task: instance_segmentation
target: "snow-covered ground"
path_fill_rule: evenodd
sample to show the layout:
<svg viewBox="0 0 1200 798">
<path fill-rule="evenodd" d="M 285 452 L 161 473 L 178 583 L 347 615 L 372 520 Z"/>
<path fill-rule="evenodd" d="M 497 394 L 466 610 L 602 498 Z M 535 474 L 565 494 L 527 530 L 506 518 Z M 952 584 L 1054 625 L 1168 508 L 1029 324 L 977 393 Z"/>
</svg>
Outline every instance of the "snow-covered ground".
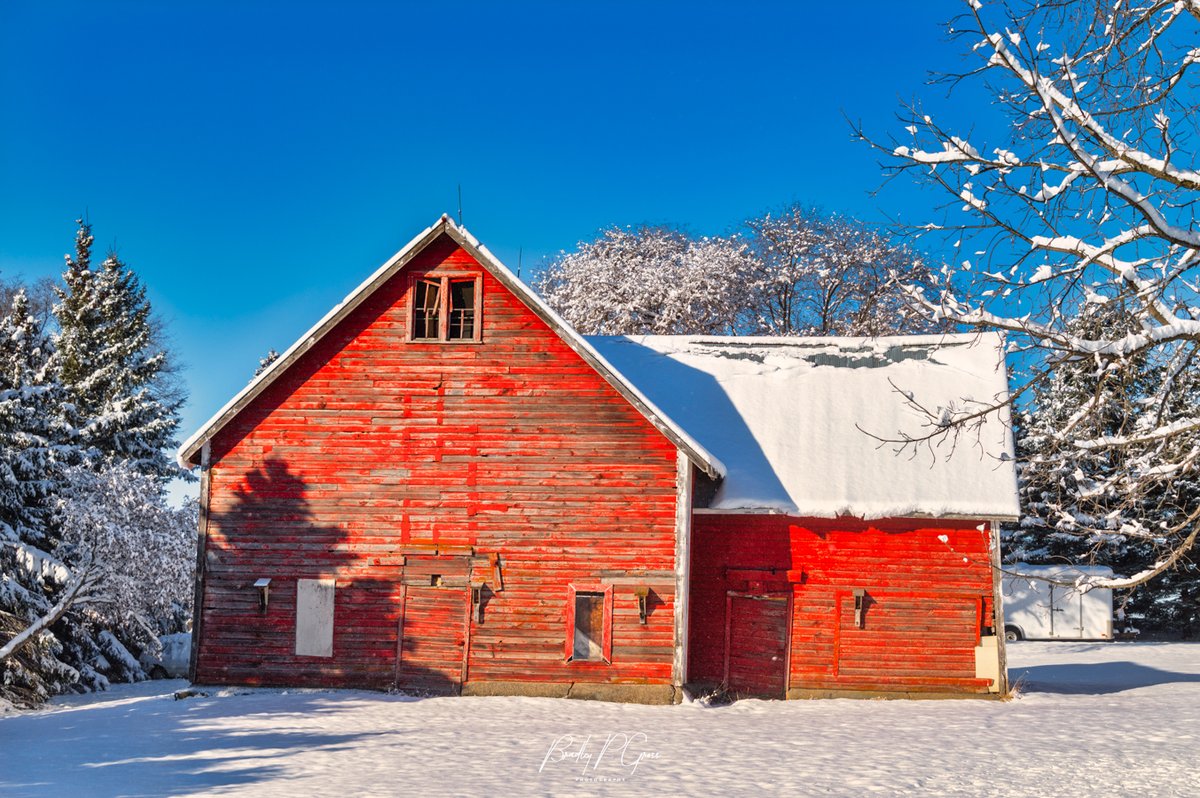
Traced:
<svg viewBox="0 0 1200 798">
<path fill-rule="evenodd" d="M 712 795 L 949 795 L 1200 796 L 1200 643 L 1019 644 L 1010 647 L 1011 674 L 1021 687 L 1013 701 L 746 701 L 723 707 L 656 707 L 531 698 L 407 698 L 357 691 L 225 690 L 176 702 L 171 696 L 183 681 L 159 681 L 115 688 L 106 694 L 64 699 L 43 711 L 0 715 L 0 796 L 181 795 Z"/>
</svg>

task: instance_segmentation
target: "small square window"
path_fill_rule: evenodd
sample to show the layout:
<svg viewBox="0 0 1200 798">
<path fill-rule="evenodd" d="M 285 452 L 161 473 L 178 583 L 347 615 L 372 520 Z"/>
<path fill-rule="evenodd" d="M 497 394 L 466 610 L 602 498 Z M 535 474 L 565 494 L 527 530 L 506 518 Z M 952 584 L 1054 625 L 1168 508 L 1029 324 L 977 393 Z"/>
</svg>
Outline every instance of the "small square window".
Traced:
<svg viewBox="0 0 1200 798">
<path fill-rule="evenodd" d="M 475 275 L 422 276 L 412 283 L 410 311 L 410 340 L 417 341 L 465 342 L 480 341 L 480 275 Z"/>
</svg>

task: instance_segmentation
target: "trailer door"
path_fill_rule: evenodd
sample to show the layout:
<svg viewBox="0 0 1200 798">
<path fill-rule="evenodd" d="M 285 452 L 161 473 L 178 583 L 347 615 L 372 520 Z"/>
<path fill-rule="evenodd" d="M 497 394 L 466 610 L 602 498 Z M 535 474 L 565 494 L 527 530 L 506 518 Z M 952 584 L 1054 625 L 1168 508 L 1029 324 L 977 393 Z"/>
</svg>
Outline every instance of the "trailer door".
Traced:
<svg viewBox="0 0 1200 798">
<path fill-rule="evenodd" d="M 1083 637 L 1083 596 L 1077 589 L 1050 584 L 1050 637 L 1057 639 L 1079 639 Z"/>
</svg>

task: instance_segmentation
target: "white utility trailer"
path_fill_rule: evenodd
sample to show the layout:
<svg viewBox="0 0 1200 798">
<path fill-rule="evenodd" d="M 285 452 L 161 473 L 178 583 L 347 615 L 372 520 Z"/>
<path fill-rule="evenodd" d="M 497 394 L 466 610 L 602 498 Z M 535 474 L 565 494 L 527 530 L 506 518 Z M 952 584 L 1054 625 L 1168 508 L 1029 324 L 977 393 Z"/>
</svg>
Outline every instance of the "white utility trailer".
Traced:
<svg viewBox="0 0 1200 798">
<path fill-rule="evenodd" d="M 1085 592 L 1072 585 L 1081 576 L 1112 577 L 1112 568 L 1100 566 L 1031 565 L 1020 563 L 1005 566 L 1005 571 L 1028 576 L 1016 576 L 1005 573 L 1002 579 L 1002 596 L 1005 638 L 1009 642 L 1024 639 L 1112 640 L 1113 636 L 1113 597 L 1111 589 L 1092 589 Z"/>
</svg>

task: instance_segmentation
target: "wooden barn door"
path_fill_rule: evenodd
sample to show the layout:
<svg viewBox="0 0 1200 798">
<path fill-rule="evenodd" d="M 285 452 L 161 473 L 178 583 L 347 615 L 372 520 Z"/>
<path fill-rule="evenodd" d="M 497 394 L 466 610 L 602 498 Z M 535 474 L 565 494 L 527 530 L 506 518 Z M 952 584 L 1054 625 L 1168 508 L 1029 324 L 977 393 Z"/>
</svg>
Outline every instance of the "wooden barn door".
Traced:
<svg viewBox="0 0 1200 798">
<path fill-rule="evenodd" d="M 736 695 L 769 698 L 786 698 L 789 651 L 791 608 L 791 596 L 783 594 L 753 594 L 729 591 L 727 595 L 726 630 L 725 686 Z"/>
<path fill-rule="evenodd" d="M 406 564 L 402 594 L 403 605 L 399 623 L 395 683 L 397 688 L 443 694 L 457 694 L 464 680 L 470 629 L 470 592 L 468 582 L 469 566 L 464 558 L 410 558 Z"/>
</svg>

